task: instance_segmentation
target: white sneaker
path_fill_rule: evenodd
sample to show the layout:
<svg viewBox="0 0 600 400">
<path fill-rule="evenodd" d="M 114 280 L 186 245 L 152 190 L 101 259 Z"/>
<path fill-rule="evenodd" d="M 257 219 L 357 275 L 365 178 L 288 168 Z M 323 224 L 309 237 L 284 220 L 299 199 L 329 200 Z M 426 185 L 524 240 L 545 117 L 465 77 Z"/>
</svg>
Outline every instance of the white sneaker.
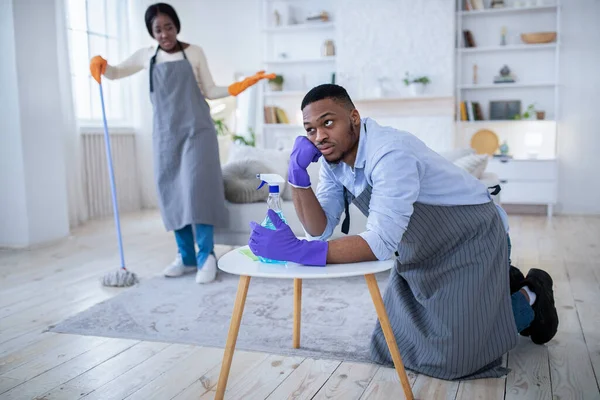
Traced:
<svg viewBox="0 0 600 400">
<path fill-rule="evenodd" d="M 205 283 L 209 283 L 215 280 L 217 271 L 217 263 L 216 259 L 214 255 L 210 254 L 206 260 L 202 268 L 197 270 L 196 277 L 196 283 L 202 284 Z"/>
<path fill-rule="evenodd" d="M 191 273 L 197 270 L 197 266 L 185 266 L 182 261 L 181 255 L 179 253 L 175 260 L 168 266 L 166 268 L 163 272 L 165 277 L 178 277 L 183 275 L 187 273 Z"/>
</svg>

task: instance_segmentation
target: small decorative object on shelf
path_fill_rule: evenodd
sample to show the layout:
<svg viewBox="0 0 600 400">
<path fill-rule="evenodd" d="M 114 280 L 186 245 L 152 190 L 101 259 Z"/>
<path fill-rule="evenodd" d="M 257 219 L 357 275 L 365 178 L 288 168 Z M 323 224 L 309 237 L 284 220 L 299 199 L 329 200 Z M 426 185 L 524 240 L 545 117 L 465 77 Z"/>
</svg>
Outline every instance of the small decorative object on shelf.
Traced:
<svg viewBox="0 0 600 400">
<path fill-rule="evenodd" d="M 314 16 L 307 17 L 307 21 L 317 21 L 326 22 L 330 21 L 330 17 L 328 13 L 329 12 L 323 11 L 319 14 Z"/>
<path fill-rule="evenodd" d="M 509 147 L 505 139 L 502 144 L 499 146 L 500 154 L 503 156 L 507 156 L 509 152 Z"/>
<path fill-rule="evenodd" d="M 516 120 L 529 120 L 533 119 L 535 111 L 535 107 L 534 104 L 530 104 L 527 108 L 523 114 L 518 114 L 514 116 L 515 121 Z"/>
<path fill-rule="evenodd" d="M 410 78 L 407 71 L 403 80 L 405 84 L 409 89 L 412 95 L 415 96 L 423 94 L 426 85 L 430 83 L 430 79 L 426 76 L 422 76 L 417 78 Z"/>
<path fill-rule="evenodd" d="M 536 111 L 536 116 L 537 120 L 544 120 L 545 118 L 545 111 Z"/>
<path fill-rule="evenodd" d="M 274 78 L 269 80 L 269 85 L 272 91 L 282 91 L 284 79 L 282 75 L 276 75 L 276 77 Z"/>
<path fill-rule="evenodd" d="M 322 50 L 322 56 L 326 57 L 331 56 L 335 56 L 335 46 L 333 40 L 326 40 L 323 45 Z"/>
<path fill-rule="evenodd" d="M 505 46 L 506 44 L 506 36 L 507 30 L 505 26 L 503 26 L 501 32 L 501 39 L 500 44 L 501 46 Z"/>
<path fill-rule="evenodd" d="M 463 32 L 464 46 L 466 48 L 471 48 L 476 47 L 472 32 L 469 30 L 464 30 Z"/>
<path fill-rule="evenodd" d="M 473 75 L 472 82 L 473 84 L 477 84 L 478 82 L 478 68 L 477 64 L 474 64 L 473 67 Z"/>
<path fill-rule="evenodd" d="M 515 119 L 515 115 L 520 115 L 521 109 L 521 100 L 514 100 L 512 101 L 490 101 L 490 120 L 510 120 Z"/>
<path fill-rule="evenodd" d="M 504 65 L 500 71 L 500 76 L 495 76 L 494 79 L 494 83 L 513 83 L 515 82 L 515 78 L 511 73 L 510 68 L 506 65 Z"/>
<path fill-rule="evenodd" d="M 505 7 L 504 0 L 492 0 L 491 4 L 491 8 L 503 8 Z"/>
<path fill-rule="evenodd" d="M 280 13 L 276 10 L 274 12 L 274 25 L 276 26 L 280 26 L 281 24 L 281 17 Z"/>
<path fill-rule="evenodd" d="M 556 40 L 557 34 L 556 32 L 536 32 L 532 33 L 524 33 L 520 35 L 523 42 L 527 44 L 539 44 L 550 43 Z"/>
</svg>

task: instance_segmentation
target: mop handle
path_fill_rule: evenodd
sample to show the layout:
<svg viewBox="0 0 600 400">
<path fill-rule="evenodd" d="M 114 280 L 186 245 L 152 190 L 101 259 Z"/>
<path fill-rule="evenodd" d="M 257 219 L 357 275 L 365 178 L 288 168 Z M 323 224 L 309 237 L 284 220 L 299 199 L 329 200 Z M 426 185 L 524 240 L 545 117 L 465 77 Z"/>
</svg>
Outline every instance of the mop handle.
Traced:
<svg viewBox="0 0 600 400">
<path fill-rule="evenodd" d="M 104 130 L 104 134 L 106 150 L 107 162 L 109 169 L 109 173 L 112 196 L 113 210 L 117 234 L 120 257 L 121 268 L 125 269 L 124 253 L 123 250 L 119 214 L 116 191 L 111 149 L 110 138 L 108 130 L 102 84 L 100 82 L 99 86 Z"/>
</svg>

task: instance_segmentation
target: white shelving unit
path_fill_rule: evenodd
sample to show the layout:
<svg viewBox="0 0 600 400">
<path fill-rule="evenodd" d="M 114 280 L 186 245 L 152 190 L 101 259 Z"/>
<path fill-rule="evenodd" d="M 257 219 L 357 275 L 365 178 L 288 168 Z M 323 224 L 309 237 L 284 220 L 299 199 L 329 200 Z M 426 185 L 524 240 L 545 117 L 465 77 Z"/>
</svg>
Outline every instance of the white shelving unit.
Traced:
<svg viewBox="0 0 600 400">
<path fill-rule="evenodd" d="M 284 76 L 283 91 L 273 91 L 268 83 L 261 85 L 257 110 L 257 133 L 259 144 L 266 148 L 290 148 L 296 135 L 303 133 L 300 106 L 302 99 L 309 89 L 321 83 L 331 83 L 336 69 L 336 56 L 323 56 L 323 46 L 326 40 L 331 40 L 336 43 L 335 0 L 262 0 L 263 69 Z M 284 110 L 289 120 L 289 124 L 274 123 L 265 123 L 264 106 L 275 106 Z M 325 10 L 329 17 L 329 21 L 308 21 L 307 17 L 317 15 Z M 280 25 L 276 24 L 275 11 L 279 11 Z"/>
<path fill-rule="evenodd" d="M 561 0 L 535 0 L 524 7 L 513 7 L 513 1 L 506 0 L 504 8 L 490 9 L 491 0 L 484 0 L 485 10 L 464 10 L 465 0 L 457 0 L 456 25 L 456 90 L 456 146 L 469 146 L 471 137 L 481 129 L 488 129 L 496 133 L 501 143 L 507 141 L 512 159 L 492 159 L 487 170 L 497 173 L 504 186 L 500 196 L 501 202 L 523 204 L 547 204 L 549 216 L 556 201 L 557 181 L 556 163 L 557 121 L 560 109 L 559 68 L 561 31 L 560 25 Z M 489 101 L 515 101 L 521 101 L 521 113 L 531 104 L 535 104 L 535 109 L 546 112 L 544 120 L 489 120 Z M 461 121 L 460 107 L 463 101 L 478 102 L 482 110 L 484 121 Z M 519 35 L 534 32 L 557 32 L 556 42 L 541 44 L 525 44 Z M 515 83 L 494 83 L 494 77 L 500 74 L 500 69 L 506 64 L 516 79 Z M 469 30 L 472 34 L 476 47 L 466 48 L 463 30 Z M 506 43 L 501 45 L 501 31 L 506 28 Z M 477 65 L 477 82 L 473 81 L 473 65 Z"/>
</svg>

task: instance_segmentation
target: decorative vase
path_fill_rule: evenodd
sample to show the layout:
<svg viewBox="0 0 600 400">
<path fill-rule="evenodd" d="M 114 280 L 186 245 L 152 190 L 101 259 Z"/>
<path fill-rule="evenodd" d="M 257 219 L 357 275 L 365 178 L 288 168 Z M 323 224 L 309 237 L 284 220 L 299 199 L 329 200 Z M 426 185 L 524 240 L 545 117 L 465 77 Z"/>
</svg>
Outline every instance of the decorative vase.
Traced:
<svg viewBox="0 0 600 400">
<path fill-rule="evenodd" d="M 425 89 L 425 85 L 421 83 L 411 83 L 409 86 L 409 88 L 411 95 L 416 96 L 422 95 L 423 94 Z"/>
<path fill-rule="evenodd" d="M 506 142 L 505 140 L 499 147 L 499 148 L 501 155 L 505 156 L 508 155 L 509 151 L 509 147 Z"/>
<path fill-rule="evenodd" d="M 545 111 L 536 111 L 536 114 L 537 120 L 544 120 L 545 116 Z"/>
</svg>

